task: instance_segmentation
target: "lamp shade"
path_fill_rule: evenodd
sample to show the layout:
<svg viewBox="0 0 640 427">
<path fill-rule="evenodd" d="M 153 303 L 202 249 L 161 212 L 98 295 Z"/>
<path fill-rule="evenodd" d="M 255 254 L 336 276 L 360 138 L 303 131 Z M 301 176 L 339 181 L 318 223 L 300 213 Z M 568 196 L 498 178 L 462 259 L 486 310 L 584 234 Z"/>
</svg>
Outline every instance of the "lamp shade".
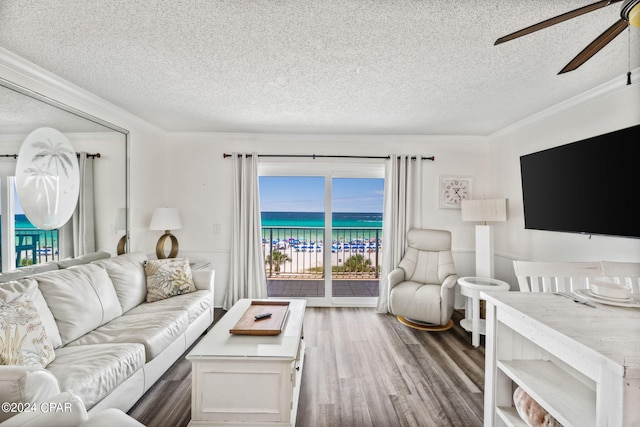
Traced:
<svg viewBox="0 0 640 427">
<path fill-rule="evenodd" d="M 635 0 L 628 0 L 623 3 L 621 10 L 621 17 L 627 20 L 631 26 L 640 27 L 640 3 Z"/>
<path fill-rule="evenodd" d="M 507 220 L 507 199 L 500 199 L 462 200 L 461 211 L 462 221 L 496 222 Z"/>
<path fill-rule="evenodd" d="M 177 208 L 156 208 L 153 213 L 149 228 L 151 230 L 174 230 L 181 229 L 181 222 L 179 214 Z"/>
</svg>

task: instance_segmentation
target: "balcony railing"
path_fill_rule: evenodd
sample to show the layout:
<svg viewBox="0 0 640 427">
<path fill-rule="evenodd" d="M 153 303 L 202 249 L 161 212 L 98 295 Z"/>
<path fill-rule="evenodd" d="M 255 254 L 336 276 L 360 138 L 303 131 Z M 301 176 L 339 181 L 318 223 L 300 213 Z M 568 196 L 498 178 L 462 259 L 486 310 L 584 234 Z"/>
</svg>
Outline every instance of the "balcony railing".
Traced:
<svg viewBox="0 0 640 427">
<path fill-rule="evenodd" d="M 16 255 L 16 267 L 21 267 L 43 263 L 50 261 L 59 259 L 59 238 L 58 230 L 22 229 L 15 229 Z"/>
<path fill-rule="evenodd" d="M 295 228 L 287 227 L 262 227 L 262 233 L 266 272 L 267 278 L 290 279 L 319 279 L 324 278 L 325 251 L 330 251 L 331 272 L 333 279 L 378 279 L 380 271 L 381 238 L 382 232 L 381 228 L 333 228 L 331 239 L 327 242 L 324 235 L 324 228 L 314 227 Z"/>
</svg>

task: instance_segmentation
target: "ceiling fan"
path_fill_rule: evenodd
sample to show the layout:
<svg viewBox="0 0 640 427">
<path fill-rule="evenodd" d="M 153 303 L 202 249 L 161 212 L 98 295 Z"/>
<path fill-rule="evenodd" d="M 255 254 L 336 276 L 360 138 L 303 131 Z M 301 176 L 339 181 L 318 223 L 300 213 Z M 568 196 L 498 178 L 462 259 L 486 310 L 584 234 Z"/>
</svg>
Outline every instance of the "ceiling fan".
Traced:
<svg viewBox="0 0 640 427">
<path fill-rule="evenodd" d="M 622 5 L 620 14 L 621 18 L 599 36 L 584 49 L 557 74 L 561 74 L 575 70 L 587 61 L 623 31 L 630 24 L 640 28 L 640 0 L 625 0 Z M 571 19 L 576 17 L 619 2 L 623 0 L 612 0 L 608 1 L 600 1 L 554 17 L 497 39 L 494 45 L 500 44 Z"/>
</svg>

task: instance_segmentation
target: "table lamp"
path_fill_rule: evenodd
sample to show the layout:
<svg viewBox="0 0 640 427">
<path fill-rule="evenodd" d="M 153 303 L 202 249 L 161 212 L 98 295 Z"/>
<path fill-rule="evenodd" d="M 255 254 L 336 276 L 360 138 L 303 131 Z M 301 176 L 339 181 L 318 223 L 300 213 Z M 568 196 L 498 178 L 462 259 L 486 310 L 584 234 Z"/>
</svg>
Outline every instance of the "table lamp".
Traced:
<svg viewBox="0 0 640 427">
<path fill-rule="evenodd" d="M 487 222 L 498 222 L 507 220 L 507 199 L 482 199 L 478 200 L 462 200 L 461 211 L 462 221 L 467 221 L 482 222 L 481 226 L 476 224 L 476 277 L 493 278 L 494 265 L 493 248 L 493 237 L 491 225 L 487 225 Z"/>
<path fill-rule="evenodd" d="M 180 229 L 182 228 L 178 210 L 175 208 L 156 208 L 153 213 L 149 228 L 151 230 L 165 230 L 165 232 L 158 241 L 156 247 L 156 254 L 158 259 L 171 258 L 175 258 L 178 253 L 179 247 L 177 239 L 170 231 Z M 165 253 L 164 246 L 167 238 L 169 238 L 171 242 L 171 248 L 168 257 Z"/>
</svg>

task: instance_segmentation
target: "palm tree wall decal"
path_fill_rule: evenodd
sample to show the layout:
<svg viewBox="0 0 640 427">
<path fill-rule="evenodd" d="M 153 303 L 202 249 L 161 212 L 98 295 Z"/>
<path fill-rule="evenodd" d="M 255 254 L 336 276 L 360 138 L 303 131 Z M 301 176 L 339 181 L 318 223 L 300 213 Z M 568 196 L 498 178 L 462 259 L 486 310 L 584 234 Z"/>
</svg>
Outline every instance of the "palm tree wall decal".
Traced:
<svg viewBox="0 0 640 427">
<path fill-rule="evenodd" d="M 54 192 L 56 189 L 56 185 L 54 181 L 58 182 L 55 176 L 48 170 L 43 169 L 41 165 L 35 165 L 24 170 L 24 173 L 28 175 L 25 180 L 25 185 L 35 184 L 36 190 L 39 190 L 41 186 L 43 188 L 47 205 L 47 213 L 51 215 L 51 199 L 49 191 L 49 186 Z"/>
<path fill-rule="evenodd" d="M 61 169 L 65 176 L 69 178 L 69 168 L 73 168 L 73 160 L 75 160 L 75 152 L 66 147 L 64 141 L 57 143 L 53 142 L 49 137 L 46 142 L 42 141 L 35 141 L 32 146 L 39 149 L 44 150 L 35 154 L 32 158 L 32 162 L 36 165 L 39 161 L 43 161 L 41 169 L 34 171 L 38 176 L 42 177 L 41 172 L 46 171 L 55 183 L 55 205 L 52 213 L 50 207 L 49 193 L 46 192 L 47 196 L 48 214 L 55 218 L 57 217 L 58 213 L 60 199 L 59 194 L 60 190 L 59 186 L 60 182 L 59 178 Z M 55 169 L 54 173 L 51 169 Z"/>
<path fill-rule="evenodd" d="M 57 228 L 66 223 L 72 215 L 77 205 L 79 189 L 79 170 L 77 157 L 73 147 L 65 135 L 55 129 L 46 127 L 37 129 L 30 133 L 23 143 L 18 156 L 18 161 L 16 165 L 16 187 L 19 199 L 25 214 L 33 225 L 41 229 L 49 230 Z"/>
</svg>

